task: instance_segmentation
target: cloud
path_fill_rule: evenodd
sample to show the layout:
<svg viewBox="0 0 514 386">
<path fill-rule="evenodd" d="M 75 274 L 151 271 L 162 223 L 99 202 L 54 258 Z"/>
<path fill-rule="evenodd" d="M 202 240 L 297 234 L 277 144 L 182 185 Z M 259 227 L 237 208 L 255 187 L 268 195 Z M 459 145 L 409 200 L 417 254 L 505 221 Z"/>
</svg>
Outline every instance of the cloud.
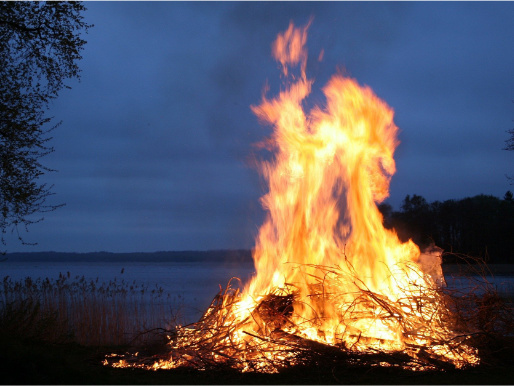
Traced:
<svg viewBox="0 0 514 386">
<path fill-rule="evenodd" d="M 315 80 L 314 91 L 306 106 L 325 103 L 320 89 L 338 69 L 369 86 L 395 110 L 402 143 L 397 151 L 397 174 L 392 178 L 390 202 L 397 208 L 406 194 L 421 194 L 429 200 L 461 197 L 481 193 L 501 195 L 510 187 L 504 176 L 512 163 L 512 152 L 501 151 L 513 118 L 514 54 L 511 48 L 513 3 L 267 2 L 88 2 L 87 21 L 96 25 L 86 37 L 87 43 L 81 63 L 83 81 L 71 83 L 72 89 L 63 91 L 50 112 L 64 124 L 53 132 L 55 152 L 44 161 L 60 172 L 47 175 L 44 180 L 55 184 L 53 203 L 67 202 L 67 207 L 48 214 L 44 222 L 33 227 L 30 237 L 41 243 L 38 250 L 118 251 L 252 247 L 252 239 L 264 214 L 257 199 L 266 189 L 256 170 L 248 166 L 256 143 L 269 134 L 270 128 L 260 126 L 249 107 L 259 103 L 264 84 L 270 85 L 269 96 L 275 95 L 282 86 L 278 64 L 272 60 L 270 47 L 278 32 L 285 30 L 291 20 L 301 26 L 314 16 L 307 42 L 310 57 L 306 73 Z M 325 50 L 323 61 L 316 60 L 321 49 Z M 11 243 L 10 250 L 27 249 Z"/>
</svg>

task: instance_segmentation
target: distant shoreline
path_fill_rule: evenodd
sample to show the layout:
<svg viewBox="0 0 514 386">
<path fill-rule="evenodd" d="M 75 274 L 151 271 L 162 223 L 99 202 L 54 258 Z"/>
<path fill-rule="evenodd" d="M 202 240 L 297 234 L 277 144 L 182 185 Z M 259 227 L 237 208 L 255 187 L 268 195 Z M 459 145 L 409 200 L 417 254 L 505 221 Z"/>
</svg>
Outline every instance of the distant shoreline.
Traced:
<svg viewBox="0 0 514 386">
<path fill-rule="evenodd" d="M 252 257 L 251 250 L 245 250 L 222 250 L 200 251 L 170 251 L 148 252 L 118 253 L 104 251 L 100 252 L 77 253 L 71 252 L 19 252 L 7 253 L 0 260 L 20 262 L 110 262 L 175 262 L 229 261 L 240 262 L 252 261 Z"/>
<path fill-rule="evenodd" d="M 193 263 L 210 262 L 219 261 L 217 262 L 246 263 L 252 263 L 252 254 L 251 250 L 242 249 L 238 250 L 183 251 L 134 252 L 133 253 L 99 252 L 78 253 L 68 252 L 19 252 L 7 253 L 0 259 L 5 262 L 123 262 L 189 262 Z M 478 275 L 476 274 L 503 276 L 507 275 L 514 276 L 514 264 L 488 264 L 486 267 L 477 265 L 472 265 L 464 263 L 444 263 L 442 267 L 445 275 L 453 275 L 457 276 L 468 275 Z"/>
</svg>

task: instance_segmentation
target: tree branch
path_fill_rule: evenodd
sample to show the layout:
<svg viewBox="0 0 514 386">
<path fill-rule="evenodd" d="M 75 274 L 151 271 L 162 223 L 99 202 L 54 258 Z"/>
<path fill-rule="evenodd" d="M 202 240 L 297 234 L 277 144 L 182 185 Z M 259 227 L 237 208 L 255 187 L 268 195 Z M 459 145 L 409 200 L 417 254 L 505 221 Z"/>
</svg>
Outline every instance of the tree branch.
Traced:
<svg viewBox="0 0 514 386">
<path fill-rule="evenodd" d="M 3 20 L 0 19 L 0 25 L 6 25 L 12 28 L 12 29 L 27 33 L 40 31 L 41 27 L 34 28 L 30 28 L 11 21 Z"/>
</svg>

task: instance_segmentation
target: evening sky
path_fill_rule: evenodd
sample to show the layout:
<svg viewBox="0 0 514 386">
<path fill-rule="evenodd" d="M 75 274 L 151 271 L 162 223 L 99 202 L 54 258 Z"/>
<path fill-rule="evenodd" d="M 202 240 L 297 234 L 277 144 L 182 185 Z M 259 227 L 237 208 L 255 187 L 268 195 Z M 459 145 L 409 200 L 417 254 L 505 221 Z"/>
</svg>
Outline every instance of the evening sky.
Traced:
<svg viewBox="0 0 514 386">
<path fill-rule="evenodd" d="M 39 245 L 27 247 L 8 237 L 7 251 L 105 251 L 119 252 L 250 248 L 264 216 L 258 199 L 267 189 L 251 161 L 256 149 L 253 145 L 268 135 L 270 128 L 261 126 L 249 108 L 259 103 L 266 83 L 271 97 L 281 86 L 279 65 L 271 58 L 271 42 L 291 21 L 302 26 L 312 17 L 307 46 L 310 55 L 306 74 L 316 82 L 309 104 L 324 104 L 320 89 L 338 70 L 368 86 L 394 109 L 401 143 L 395 155 L 397 172 L 392 178 L 389 203 L 397 210 L 406 194 L 420 194 L 429 201 L 462 198 L 484 193 L 502 198 L 507 190 L 514 190 L 505 175 L 514 173 L 514 152 L 502 151 L 514 118 L 514 2 L 364 2 L 222 2 L 87 2 L 86 21 L 95 25 L 84 38 L 88 41 L 81 61 L 82 81 L 69 83 L 73 89 L 61 91 L 49 114 L 64 122 L 52 133 L 55 152 L 44 159 L 46 165 L 59 171 L 44 176 L 55 192 L 49 202 L 67 205 L 46 215 L 44 221 L 31 227 L 26 239 Z M 324 53 L 322 62 L 317 59 L 322 49 Z"/>
</svg>

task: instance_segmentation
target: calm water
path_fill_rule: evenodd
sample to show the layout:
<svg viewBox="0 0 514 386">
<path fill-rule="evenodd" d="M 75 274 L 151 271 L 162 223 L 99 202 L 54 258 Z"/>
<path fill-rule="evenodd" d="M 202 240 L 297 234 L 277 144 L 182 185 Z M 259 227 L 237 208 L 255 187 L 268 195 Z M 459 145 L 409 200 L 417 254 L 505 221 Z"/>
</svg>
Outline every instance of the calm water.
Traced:
<svg viewBox="0 0 514 386">
<path fill-rule="evenodd" d="M 35 280 L 39 278 L 57 279 L 60 273 L 65 275 L 69 272 L 71 278 L 84 276 L 88 280 L 97 280 L 107 282 L 114 280 L 147 285 L 149 289 L 161 287 L 165 294 L 170 294 L 170 308 L 179 309 L 183 317 L 182 322 L 189 323 L 197 320 L 206 309 L 221 287 L 225 288 L 229 280 L 233 277 L 238 277 L 245 281 L 251 277 L 254 271 L 253 263 L 249 262 L 242 263 L 210 262 L 199 263 L 177 262 L 96 262 L 92 263 L 84 262 L 14 262 L 10 260 L 0 263 L 0 278 L 10 276 L 14 281 L 30 277 Z M 486 277 L 486 280 L 493 284 L 499 292 L 514 293 L 514 276 L 499 276 L 497 277 Z M 460 277 L 446 277 L 449 288 L 471 289 L 481 282 L 476 278 L 472 280 Z"/>
<path fill-rule="evenodd" d="M 171 304 L 172 309 L 179 309 L 185 323 L 196 321 L 207 308 L 214 297 L 220 291 L 220 284 L 224 289 L 232 277 L 239 277 L 244 281 L 250 278 L 254 270 L 253 263 L 236 264 L 222 262 L 218 263 L 156 262 L 96 262 L 92 263 L 82 262 L 15 262 L 5 261 L 0 264 L 0 277 L 10 276 L 14 281 L 30 277 L 35 280 L 39 278 L 57 279 L 60 273 L 65 275 L 69 273 L 71 278 L 84 276 L 87 281 L 98 278 L 100 282 L 108 282 L 115 279 L 119 282 L 131 283 L 135 281 L 139 285 L 146 285 L 149 289 L 162 288 L 165 294 L 170 294 Z"/>
</svg>

